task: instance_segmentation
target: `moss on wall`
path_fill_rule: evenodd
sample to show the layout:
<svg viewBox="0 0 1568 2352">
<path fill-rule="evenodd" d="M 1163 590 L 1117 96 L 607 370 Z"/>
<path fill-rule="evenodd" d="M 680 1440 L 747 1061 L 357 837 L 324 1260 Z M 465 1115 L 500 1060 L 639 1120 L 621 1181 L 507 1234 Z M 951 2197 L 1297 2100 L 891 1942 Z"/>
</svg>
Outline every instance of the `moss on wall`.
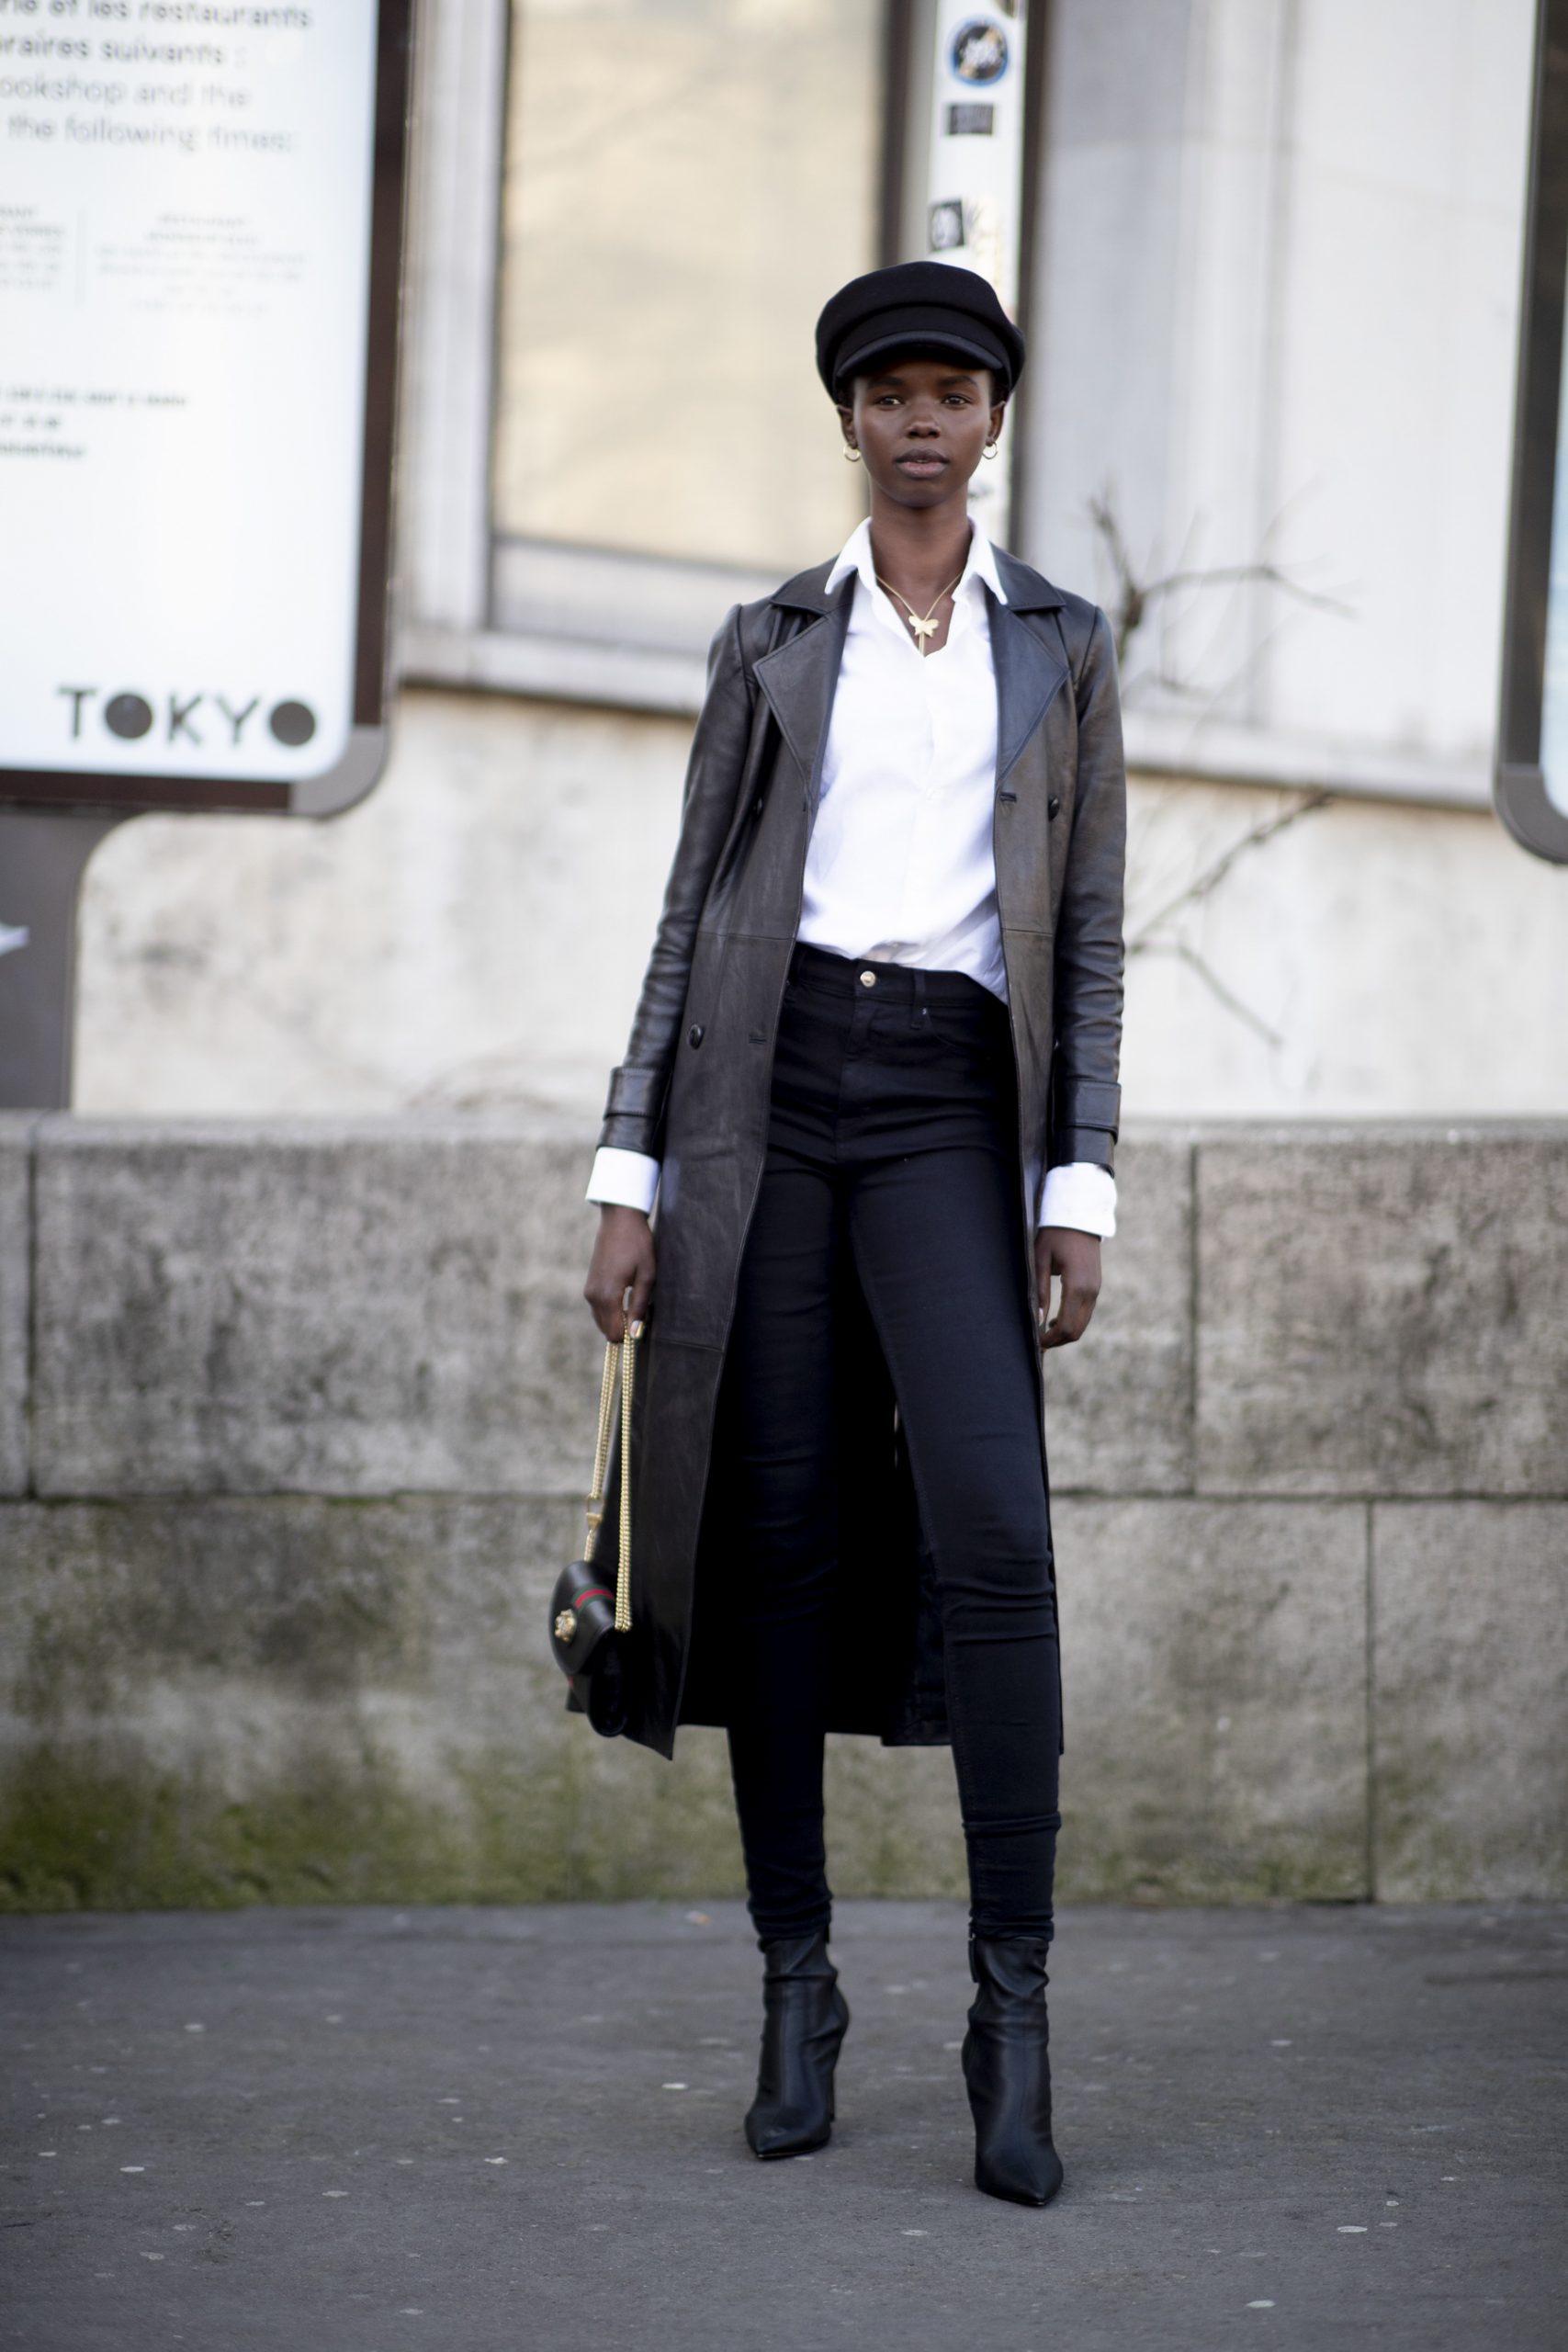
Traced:
<svg viewBox="0 0 1568 2352">
<path fill-rule="evenodd" d="M 17 1761 L 0 1792 L 0 1911 L 241 1906 L 248 1904 L 517 1902 L 734 1894 L 740 1884 L 734 1831 L 707 1806 L 667 1803 L 632 1812 L 599 1804 L 577 1757 L 525 1771 L 505 1753 L 465 1758 L 444 1802 L 412 1790 L 391 1759 L 371 1756 L 356 1770 L 327 1758 L 301 1760 L 289 1777 L 231 1798 L 198 1771 L 160 1772 L 124 1751 L 117 1757 L 41 1745 Z"/>
</svg>

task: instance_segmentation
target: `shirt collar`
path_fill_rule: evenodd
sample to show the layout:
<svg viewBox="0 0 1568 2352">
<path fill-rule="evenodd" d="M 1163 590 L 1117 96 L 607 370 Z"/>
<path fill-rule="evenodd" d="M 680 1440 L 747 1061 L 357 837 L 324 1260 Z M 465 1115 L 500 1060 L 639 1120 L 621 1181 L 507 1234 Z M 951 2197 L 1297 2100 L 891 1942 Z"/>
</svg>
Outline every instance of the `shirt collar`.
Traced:
<svg viewBox="0 0 1568 2352">
<path fill-rule="evenodd" d="M 869 517 L 863 519 L 844 545 L 825 582 L 825 593 L 831 594 L 852 573 L 857 574 L 869 594 L 876 594 L 877 587 L 872 554 Z M 969 553 L 955 592 L 955 601 L 976 582 L 982 582 L 1002 605 L 1008 601 L 997 564 L 994 546 L 977 526 L 972 524 Z"/>
</svg>

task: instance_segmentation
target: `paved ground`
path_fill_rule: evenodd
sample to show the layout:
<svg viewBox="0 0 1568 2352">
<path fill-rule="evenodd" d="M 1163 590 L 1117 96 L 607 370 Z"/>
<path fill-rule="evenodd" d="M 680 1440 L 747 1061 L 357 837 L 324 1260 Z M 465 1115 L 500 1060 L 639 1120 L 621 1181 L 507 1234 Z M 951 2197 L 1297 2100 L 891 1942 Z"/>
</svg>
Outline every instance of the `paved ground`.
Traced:
<svg viewBox="0 0 1568 2352">
<path fill-rule="evenodd" d="M 976 2195 L 956 2050 L 967 1994 L 960 1917 L 946 1905 L 845 1905 L 835 1949 L 854 2017 L 840 2068 L 837 2139 L 817 2158 L 761 2166 L 740 2139 L 758 2018 L 757 1961 L 737 1906 L 343 1911 L 11 1919 L 0 1924 L 6 2093 L 0 2343 L 61 2352 L 158 2348 L 581 2352 L 685 2346 L 700 2351 L 1205 2352 L 1232 2345 L 1394 2352 L 1562 2352 L 1568 2344 L 1568 1906 L 1429 1910 L 1073 1911 L 1063 1920 L 1052 1996 L 1066 2189 L 1043 2214 Z"/>
</svg>

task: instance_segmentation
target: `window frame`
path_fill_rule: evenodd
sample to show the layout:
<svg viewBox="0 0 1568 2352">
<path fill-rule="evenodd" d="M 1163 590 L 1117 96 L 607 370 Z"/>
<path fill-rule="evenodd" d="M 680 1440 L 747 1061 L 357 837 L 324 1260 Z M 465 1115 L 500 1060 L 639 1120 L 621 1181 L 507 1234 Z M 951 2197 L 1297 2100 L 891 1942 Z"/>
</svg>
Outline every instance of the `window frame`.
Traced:
<svg viewBox="0 0 1568 2352">
<path fill-rule="evenodd" d="M 393 602 L 396 671 L 400 681 L 691 718 L 702 706 L 709 632 L 729 603 L 769 592 L 776 574 L 509 537 L 493 529 L 491 486 L 511 0 L 423 0 L 416 50 L 415 119 L 408 242 L 399 492 L 399 567 Z M 1492 803 L 1492 775 L 1483 760 L 1442 761 L 1376 743 L 1336 742 L 1131 709 L 1123 717 L 1128 767 L 1149 780 L 1329 792 L 1336 797 L 1449 812 L 1484 812 Z M 924 146 L 930 101 L 930 0 L 883 0 L 883 105 L 878 261 L 908 257 L 924 222 Z M 1036 284 L 1052 7 L 1049 0 L 1019 0 L 1029 27 L 1019 315 L 1026 332 Z M 1023 513 L 1031 454 L 1028 390 L 1014 407 L 1013 514 Z"/>
<path fill-rule="evenodd" d="M 776 572 L 524 537 L 496 528 L 491 491 L 497 390 L 502 214 L 512 0 L 445 0 L 425 9 L 416 65 L 416 157 L 411 216 L 397 647 L 400 675 L 409 683 L 452 684 L 690 716 L 701 706 L 711 631 L 728 605 L 766 594 L 778 583 Z M 909 139 L 911 10 L 899 0 L 880 0 L 881 124 L 876 182 L 877 263 L 897 259 Z"/>
<path fill-rule="evenodd" d="M 1568 864 L 1568 815 L 1549 794 L 1540 763 L 1551 571 L 1559 467 L 1560 402 L 1568 290 L 1568 0 L 1540 0 L 1537 21 L 1517 384 L 1512 480 L 1494 797 L 1499 820 L 1520 846 L 1552 863 Z"/>
</svg>

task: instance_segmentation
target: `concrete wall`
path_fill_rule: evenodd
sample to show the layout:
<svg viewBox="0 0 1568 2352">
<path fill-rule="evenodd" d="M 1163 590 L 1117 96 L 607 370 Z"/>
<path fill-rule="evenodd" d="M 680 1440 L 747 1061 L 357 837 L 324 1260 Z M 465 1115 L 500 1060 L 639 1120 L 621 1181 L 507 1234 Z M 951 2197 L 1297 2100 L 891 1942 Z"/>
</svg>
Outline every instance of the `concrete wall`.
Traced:
<svg viewBox="0 0 1568 2352">
<path fill-rule="evenodd" d="M 596 1119 L 609 1067 L 620 1058 L 674 842 L 689 723 L 505 697 L 409 689 L 400 700 L 390 771 L 367 801 L 327 826 L 281 819 L 144 817 L 110 834 L 90 866 L 84 898 L 75 1109 L 96 1115 L 270 1115 L 552 1107 Z M 1276 790 L 1134 778 L 1130 808 L 1128 936 L 1132 944 L 1122 1073 L 1128 1114 L 1158 1117 L 1557 1115 L 1568 1110 L 1568 1025 L 1560 1015 L 1568 950 L 1568 880 L 1515 847 L 1490 814 L 1339 800 L 1252 847 L 1242 844 L 1291 806 Z"/>
<path fill-rule="evenodd" d="M 1108 491 L 1141 582 L 1179 571 L 1188 586 L 1151 597 L 1122 675 L 1134 755 L 1125 1087 L 1130 1114 L 1165 1117 L 1562 1115 L 1568 1112 L 1568 887 L 1506 840 L 1484 804 L 1496 695 L 1531 43 L 1531 1 L 1055 0 L 1046 14 L 1046 104 L 1028 367 L 1010 425 L 1021 469 L 1016 549 L 1068 588 L 1111 599 L 1120 588 L 1089 502 Z M 671 851 L 690 724 L 678 718 L 409 684 L 399 698 L 391 768 L 367 802 L 328 828 L 273 820 L 145 818 L 109 836 L 85 890 L 76 1108 L 96 1115 L 274 1115 L 556 1106 L 592 1117 L 623 1041 Z M 500 6 L 433 8 L 418 139 L 397 599 L 413 675 L 529 679 L 536 691 L 588 692 L 568 609 L 522 667 L 502 659 L 513 593 L 491 582 L 491 228 L 488 125 L 500 125 Z M 806 385 L 806 435 L 787 435 L 791 478 L 851 492 L 830 407 L 812 390 L 805 331 L 778 306 L 777 381 Z M 666 648 L 721 618 L 733 582 L 681 566 L 641 579 L 642 626 Z M 1241 846 L 1295 804 L 1278 786 L 1304 780 L 1429 797 L 1438 806 L 1343 797 L 1261 844 Z M 596 692 L 648 694 L 647 651 L 599 650 Z M 718 459 L 711 484 L 739 512 L 751 488 Z M 736 550 L 768 575 L 767 533 Z"/>
<path fill-rule="evenodd" d="M 137 1125 L 51 1118 L 0 1122 L 0 1902 L 13 1905 L 716 1894 L 739 1883 L 721 1735 L 684 1732 L 673 1767 L 568 1720 L 541 1634 L 548 1584 L 577 1540 L 598 1350 L 579 1295 L 591 1220 L 580 1199 L 590 1135 L 579 1121 Z M 1066 1650 L 1066 1890 L 1158 1900 L 1548 1895 L 1568 1892 L 1568 1125 L 1142 1129 L 1123 1149 L 1122 1230 L 1091 1340 L 1051 1363 L 1049 1415 Z M 841 1740 L 832 1758 L 831 1871 L 840 1892 L 958 1892 L 963 1872 L 949 1756 Z"/>
</svg>

